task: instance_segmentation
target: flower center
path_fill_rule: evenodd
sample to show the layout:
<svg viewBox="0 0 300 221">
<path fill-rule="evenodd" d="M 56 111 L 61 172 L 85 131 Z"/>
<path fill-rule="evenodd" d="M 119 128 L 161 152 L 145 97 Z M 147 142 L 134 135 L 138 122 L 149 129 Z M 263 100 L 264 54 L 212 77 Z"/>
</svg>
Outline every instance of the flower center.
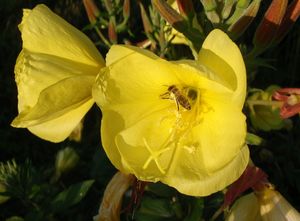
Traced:
<svg viewBox="0 0 300 221">
<path fill-rule="evenodd" d="M 201 113 L 205 105 L 201 103 L 200 89 L 191 86 L 173 85 L 169 85 L 167 91 L 167 92 L 160 95 L 160 99 L 168 99 L 176 103 L 176 109 L 170 107 L 170 112 L 176 116 L 176 120 L 171 133 L 175 135 L 181 134 L 200 123 L 202 114 Z"/>
<path fill-rule="evenodd" d="M 178 113 L 182 107 L 184 109 L 187 110 L 191 110 L 193 105 L 197 99 L 198 95 L 198 90 L 195 89 L 191 87 L 181 87 L 174 85 L 170 85 L 168 88 L 166 93 L 160 95 L 160 98 L 163 99 L 167 99 L 174 100 L 176 104 L 177 108 Z"/>
</svg>

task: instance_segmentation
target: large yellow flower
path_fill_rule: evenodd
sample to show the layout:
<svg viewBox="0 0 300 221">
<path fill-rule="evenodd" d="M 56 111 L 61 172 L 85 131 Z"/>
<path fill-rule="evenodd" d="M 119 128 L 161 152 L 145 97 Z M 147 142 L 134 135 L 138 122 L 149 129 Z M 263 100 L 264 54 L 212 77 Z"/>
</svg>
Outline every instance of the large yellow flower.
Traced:
<svg viewBox="0 0 300 221">
<path fill-rule="evenodd" d="M 213 30 L 206 39 L 201 50 L 197 61 L 185 60 L 170 62 L 164 60 L 145 50 L 128 46 L 112 46 L 107 56 L 106 61 L 107 68 L 102 69 L 93 88 L 93 97 L 101 108 L 103 115 L 101 130 L 102 142 L 108 156 L 114 165 L 122 172 L 134 174 L 138 179 L 153 182 L 160 181 L 174 187 L 182 193 L 197 196 L 204 196 L 220 190 L 235 181 L 242 173 L 248 163 L 249 153 L 248 148 L 245 144 L 246 127 L 245 118 L 241 110 L 245 99 L 246 87 L 245 66 L 240 52 L 237 46 L 221 30 Z"/>
<path fill-rule="evenodd" d="M 23 48 L 17 60 L 15 68 L 15 77 L 18 89 L 18 106 L 19 114 L 12 123 L 12 126 L 27 128 L 36 135 L 44 139 L 54 142 L 59 142 L 65 139 L 73 130 L 94 103 L 91 93 L 91 88 L 100 69 L 105 66 L 104 60 L 90 40 L 81 32 L 52 12 L 45 5 L 38 5 L 32 10 L 24 10 L 22 23 L 18 26 L 22 34 Z"/>
</svg>

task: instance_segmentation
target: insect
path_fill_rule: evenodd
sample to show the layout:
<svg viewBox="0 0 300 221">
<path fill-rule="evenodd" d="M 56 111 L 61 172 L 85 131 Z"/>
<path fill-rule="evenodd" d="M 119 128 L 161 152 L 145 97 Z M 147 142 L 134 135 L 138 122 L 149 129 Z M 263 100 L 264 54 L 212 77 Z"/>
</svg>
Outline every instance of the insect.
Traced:
<svg viewBox="0 0 300 221">
<path fill-rule="evenodd" d="M 172 99 L 172 97 L 174 98 L 176 102 L 177 108 L 179 111 L 179 105 L 180 105 L 184 108 L 188 110 L 191 110 L 191 105 L 187 97 L 182 93 L 180 89 L 179 89 L 174 85 L 172 85 L 168 87 L 168 92 L 165 93 L 159 96 L 163 99 Z"/>
</svg>

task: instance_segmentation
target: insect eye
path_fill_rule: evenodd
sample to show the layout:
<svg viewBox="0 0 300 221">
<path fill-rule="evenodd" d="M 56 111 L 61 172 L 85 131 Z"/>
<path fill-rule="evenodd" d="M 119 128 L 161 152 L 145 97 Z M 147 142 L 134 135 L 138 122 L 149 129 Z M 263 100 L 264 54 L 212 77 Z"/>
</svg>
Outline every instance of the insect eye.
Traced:
<svg viewBox="0 0 300 221">
<path fill-rule="evenodd" d="M 189 89 L 187 95 L 188 98 L 192 100 L 196 100 L 197 96 L 197 91 L 193 89 Z"/>
</svg>

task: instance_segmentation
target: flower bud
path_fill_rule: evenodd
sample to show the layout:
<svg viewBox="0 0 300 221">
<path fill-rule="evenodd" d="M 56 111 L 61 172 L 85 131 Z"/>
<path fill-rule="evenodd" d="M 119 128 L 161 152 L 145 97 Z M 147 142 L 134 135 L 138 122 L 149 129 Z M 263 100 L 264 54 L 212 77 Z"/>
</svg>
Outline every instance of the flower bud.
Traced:
<svg viewBox="0 0 300 221">
<path fill-rule="evenodd" d="M 130 15 L 130 0 L 124 0 L 123 7 L 123 17 L 126 19 L 128 19 Z"/>
<path fill-rule="evenodd" d="M 300 88 L 282 88 L 284 89 L 280 89 L 274 92 L 273 97 L 275 100 L 282 101 L 283 103 L 280 110 L 280 116 L 284 119 L 291 117 L 299 113 L 300 113 Z"/>
<path fill-rule="evenodd" d="M 185 24 L 185 19 L 174 9 L 168 4 L 163 0 L 152 0 L 153 4 L 156 8 L 162 17 L 164 17 L 166 21 L 172 25 L 172 27 L 173 27 L 179 31 L 184 30 L 185 27 L 184 22 Z"/>
<path fill-rule="evenodd" d="M 145 9 L 142 3 L 140 1 L 139 3 L 141 14 L 142 21 L 145 33 L 147 34 L 145 35 L 148 35 L 153 32 L 153 28 L 149 18 Z"/>
<path fill-rule="evenodd" d="M 6 186 L 0 182 L 0 204 L 2 204 L 8 200 L 11 198 L 9 196 L 1 195 L 1 194 L 6 192 Z"/>
<path fill-rule="evenodd" d="M 243 13 L 239 19 L 235 22 L 229 26 L 228 30 L 230 34 L 233 39 L 236 39 L 243 34 L 252 22 L 254 18 L 255 18 L 260 7 L 261 0 L 254 0 Z"/>
<path fill-rule="evenodd" d="M 182 15 L 188 19 L 190 19 L 192 20 L 193 16 L 194 18 L 195 13 L 192 0 L 176 0 L 178 7 L 179 10 L 181 15 Z"/>
<path fill-rule="evenodd" d="M 238 0 L 236 4 L 235 9 L 233 14 L 226 22 L 226 24 L 230 25 L 235 23 L 242 15 L 248 7 L 250 2 L 250 0 Z"/>
<path fill-rule="evenodd" d="M 152 0 L 152 3 L 163 18 L 175 29 L 182 34 L 193 43 L 196 50 L 200 49 L 201 44 L 203 39 L 202 30 L 201 26 L 195 21 L 195 17 L 192 21 L 192 24 L 191 24 L 173 8 L 166 2 L 163 0 Z"/>
<path fill-rule="evenodd" d="M 109 13 L 110 15 L 112 13 L 113 9 L 113 5 L 112 0 L 104 0 L 104 4 L 106 9 Z"/>
<path fill-rule="evenodd" d="M 222 17 L 223 20 L 227 19 L 231 13 L 233 5 L 234 5 L 235 1 L 233 0 L 224 0 L 224 5 L 221 13 Z"/>
<path fill-rule="evenodd" d="M 293 26 L 296 21 L 300 15 L 300 1 L 298 0 L 294 0 L 288 7 L 288 8 L 281 23 L 276 35 L 273 43 L 276 44 L 277 44 L 286 36 L 289 31 Z"/>
<path fill-rule="evenodd" d="M 78 162 L 79 161 L 79 157 L 78 155 L 73 148 L 69 147 L 66 147 L 58 152 L 56 156 L 56 161 L 55 163 L 57 178 L 62 174 L 67 172 L 74 168 Z"/>
<path fill-rule="evenodd" d="M 83 2 L 88 18 L 91 23 L 92 24 L 96 23 L 97 19 L 97 18 L 100 14 L 100 12 L 98 8 L 94 2 L 93 0 L 83 0 Z"/>
<path fill-rule="evenodd" d="M 216 10 L 217 10 L 217 4 L 215 0 L 201 0 L 201 2 L 204 8 L 207 18 L 214 24 L 216 24 L 220 22 L 220 18 Z"/>
<path fill-rule="evenodd" d="M 247 144 L 258 146 L 264 143 L 264 139 L 254 134 L 247 132 L 246 141 Z"/>
<path fill-rule="evenodd" d="M 262 51 L 268 47 L 270 46 L 279 27 L 285 13 L 288 1 L 289 0 L 273 0 L 271 4 L 265 14 L 261 22 L 256 30 L 253 41 L 253 43 L 257 49 L 257 50 Z"/>
<path fill-rule="evenodd" d="M 108 27 L 108 36 L 111 43 L 116 44 L 117 44 L 118 39 L 116 29 L 115 23 L 113 19 L 110 19 Z"/>
<path fill-rule="evenodd" d="M 291 123 L 290 121 L 284 120 L 280 117 L 280 103 L 272 101 L 272 95 L 277 88 L 278 90 L 278 86 L 270 86 L 264 91 L 259 91 L 254 93 L 248 98 L 247 102 L 249 106 L 250 112 L 250 120 L 253 126 L 257 129 L 265 131 L 276 130 L 289 127 Z"/>
</svg>

